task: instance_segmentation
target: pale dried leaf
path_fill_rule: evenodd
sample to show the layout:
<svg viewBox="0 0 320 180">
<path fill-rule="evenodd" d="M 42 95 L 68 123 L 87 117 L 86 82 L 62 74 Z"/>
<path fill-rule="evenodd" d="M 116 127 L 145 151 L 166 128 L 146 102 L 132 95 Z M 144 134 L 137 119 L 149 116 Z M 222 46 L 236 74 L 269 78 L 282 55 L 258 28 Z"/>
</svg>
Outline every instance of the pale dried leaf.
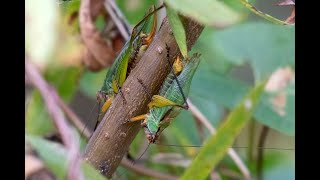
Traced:
<svg viewBox="0 0 320 180">
<path fill-rule="evenodd" d="M 286 114 L 285 107 L 286 109 L 287 97 L 288 93 L 286 90 L 287 86 L 288 88 L 289 83 L 294 82 L 295 74 L 293 70 L 289 67 L 284 67 L 286 68 L 281 68 L 274 72 L 271 76 L 265 88 L 266 91 L 273 93 L 275 93 L 269 100 L 272 105 L 273 110 L 279 114 L 281 116 L 285 116 Z"/>
<path fill-rule="evenodd" d="M 295 22 L 295 9 L 294 7 L 291 14 L 286 20 L 286 22 L 292 24 L 296 23 Z"/>
<path fill-rule="evenodd" d="M 284 67 L 286 68 L 281 68 L 274 72 L 269 79 L 266 85 L 265 90 L 269 92 L 276 92 L 284 89 L 288 86 L 289 82 L 294 80 L 295 76 L 295 74 L 293 70 L 289 67 Z"/>
<path fill-rule="evenodd" d="M 294 4 L 296 3 L 291 0 L 284 0 L 280 2 L 276 5 L 281 6 L 285 6 L 296 5 Z"/>
<path fill-rule="evenodd" d="M 163 164 L 175 166 L 184 167 L 188 167 L 189 163 L 190 165 L 191 160 L 184 157 L 180 154 L 176 153 L 159 153 L 152 157 L 152 161 L 158 164 Z"/>
<path fill-rule="evenodd" d="M 103 0 L 96 0 L 94 1 L 86 0 L 81 1 L 80 12 L 79 16 L 80 18 L 80 22 L 81 36 L 88 50 L 84 58 L 84 62 L 89 69 L 93 67 L 94 70 L 101 69 L 109 65 L 111 65 L 116 54 L 112 47 L 105 41 L 102 35 L 95 26 L 93 22 L 94 17 L 99 13 L 103 5 Z"/>
<path fill-rule="evenodd" d="M 44 168 L 44 165 L 41 160 L 31 155 L 26 155 L 25 158 L 25 179 L 31 175 Z"/>
</svg>

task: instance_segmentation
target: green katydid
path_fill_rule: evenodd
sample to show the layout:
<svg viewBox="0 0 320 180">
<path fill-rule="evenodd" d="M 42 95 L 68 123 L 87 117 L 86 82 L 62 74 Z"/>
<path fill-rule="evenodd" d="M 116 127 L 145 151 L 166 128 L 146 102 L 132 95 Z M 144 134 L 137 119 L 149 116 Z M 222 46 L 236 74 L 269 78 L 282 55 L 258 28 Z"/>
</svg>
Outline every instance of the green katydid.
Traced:
<svg viewBox="0 0 320 180">
<path fill-rule="evenodd" d="M 195 54 L 189 59 L 185 59 L 181 62 L 179 58 L 176 59 L 173 66 L 173 70 L 169 74 L 163 84 L 159 92 L 159 95 L 152 96 L 152 100 L 148 105 L 149 109 L 149 113 L 131 118 L 130 121 L 144 120 L 142 124 L 144 128 L 147 138 L 150 143 L 155 143 L 161 132 L 169 125 L 171 120 L 175 118 L 179 113 L 182 108 L 188 108 L 184 105 L 186 101 L 184 94 L 188 95 L 192 79 L 200 61 L 200 54 Z M 139 82 L 143 85 L 140 79 Z"/>
<path fill-rule="evenodd" d="M 163 5 L 155 9 L 155 5 L 152 9 L 150 9 L 148 14 L 133 28 L 131 36 L 129 41 L 125 44 L 123 48 L 110 68 L 103 83 L 101 90 L 97 94 L 97 98 L 98 102 L 103 102 L 98 119 L 97 126 L 110 106 L 116 94 L 120 93 L 124 99 L 121 90 L 121 88 L 126 78 L 134 67 L 137 62 L 140 58 L 142 53 L 145 52 L 148 47 L 151 43 L 156 32 L 157 20 L 156 12 L 163 7 Z M 153 13 L 153 20 L 151 31 L 150 33 L 146 33 L 150 19 L 150 17 Z"/>
</svg>

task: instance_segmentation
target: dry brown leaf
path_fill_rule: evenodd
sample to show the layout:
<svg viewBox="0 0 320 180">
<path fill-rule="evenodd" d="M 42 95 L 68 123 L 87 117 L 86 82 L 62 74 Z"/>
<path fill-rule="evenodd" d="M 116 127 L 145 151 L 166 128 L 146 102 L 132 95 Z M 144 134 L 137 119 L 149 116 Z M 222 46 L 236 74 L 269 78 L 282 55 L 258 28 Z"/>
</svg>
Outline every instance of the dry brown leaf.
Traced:
<svg viewBox="0 0 320 180">
<path fill-rule="evenodd" d="M 284 0 L 280 2 L 276 5 L 281 6 L 285 6 L 296 5 L 294 4 L 296 3 L 291 0 Z"/>
<path fill-rule="evenodd" d="M 291 14 L 286 20 L 287 23 L 294 24 L 295 22 L 295 7 L 294 7 Z"/>
<path fill-rule="evenodd" d="M 102 0 L 82 0 L 81 3 L 79 16 L 80 20 L 80 24 L 81 36 L 83 41 L 87 48 L 84 54 L 83 59 L 84 64 L 92 71 L 97 71 L 102 69 L 107 66 L 111 65 L 116 55 L 116 51 L 113 49 L 112 45 L 108 45 L 107 41 L 103 38 L 102 33 L 98 31 L 93 22 L 93 21 L 103 9 L 103 5 L 104 1 Z"/>
<path fill-rule="evenodd" d="M 181 154 L 177 153 L 159 153 L 154 156 L 153 155 L 152 161 L 156 163 L 166 164 L 168 165 L 184 167 L 188 167 L 188 166 L 191 162 L 191 160 L 184 157 Z"/>
<path fill-rule="evenodd" d="M 284 0 L 275 5 L 282 6 L 293 6 L 293 7 L 292 11 L 290 15 L 286 20 L 285 22 L 292 24 L 296 23 L 295 22 L 295 2 L 294 2 L 291 0 Z"/>
<path fill-rule="evenodd" d="M 265 90 L 269 92 L 276 92 L 282 90 L 284 90 L 288 85 L 291 80 L 294 80 L 295 73 L 294 72 L 290 67 L 286 67 L 284 68 L 280 68 L 273 73 L 269 79 L 266 85 Z"/>
<path fill-rule="evenodd" d="M 25 158 L 25 178 L 26 178 L 40 170 L 44 168 L 44 165 L 41 160 L 31 155 L 26 155 Z"/>
</svg>

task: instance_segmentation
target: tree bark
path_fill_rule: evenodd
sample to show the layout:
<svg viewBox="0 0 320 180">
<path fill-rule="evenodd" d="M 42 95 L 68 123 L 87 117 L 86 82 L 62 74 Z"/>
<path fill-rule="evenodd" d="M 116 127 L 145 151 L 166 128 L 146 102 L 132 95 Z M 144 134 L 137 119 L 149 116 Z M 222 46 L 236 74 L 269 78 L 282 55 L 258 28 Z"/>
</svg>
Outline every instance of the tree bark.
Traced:
<svg viewBox="0 0 320 180">
<path fill-rule="evenodd" d="M 140 122 L 128 122 L 129 119 L 138 115 L 145 114 L 147 111 L 147 104 L 150 99 L 137 79 L 142 79 L 144 85 L 147 87 L 150 94 L 157 94 L 165 78 L 171 69 L 166 60 L 166 52 L 165 43 L 170 47 L 170 60 L 172 64 L 175 57 L 181 53 L 175 40 L 167 18 L 165 18 L 154 40 L 143 56 L 140 61 L 127 78 L 122 88 L 122 91 L 126 101 L 126 104 L 121 95 L 117 95 L 98 127 L 89 141 L 83 158 L 98 169 L 103 174 L 110 178 L 115 171 L 124 156 L 127 152 L 131 143 L 141 128 Z M 183 18 L 183 20 L 187 36 L 187 46 L 189 51 L 198 38 L 204 27 L 191 19 Z"/>
</svg>

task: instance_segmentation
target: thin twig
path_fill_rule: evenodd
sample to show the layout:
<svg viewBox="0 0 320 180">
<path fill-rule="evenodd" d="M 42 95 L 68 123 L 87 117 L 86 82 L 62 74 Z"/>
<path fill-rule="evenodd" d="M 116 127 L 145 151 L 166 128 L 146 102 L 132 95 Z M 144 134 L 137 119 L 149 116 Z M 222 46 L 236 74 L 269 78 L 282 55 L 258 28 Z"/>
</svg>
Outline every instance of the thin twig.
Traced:
<svg viewBox="0 0 320 180">
<path fill-rule="evenodd" d="M 219 168 L 219 172 L 225 176 L 230 178 L 231 179 L 242 179 L 242 177 L 240 173 L 234 171 L 229 168 L 228 169 L 226 168 Z"/>
<path fill-rule="evenodd" d="M 38 158 L 32 155 L 28 154 L 25 157 L 25 179 L 26 179 L 30 176 L 38 171 L 39 171 L 45 168 L 43 162 Z"/>
<path fill-rule="evenodd" d="M 190 100 L 191 99 L 187 99 L 187 103 L 189 104 L 189 108 L 193 115 L 196 116 L 199 121 L 205 125 L 212 135 L 216 133 L 216 129 L 213 127 L 209 121 L 200 111 Z M 229 147 L 228 154 L 238 167 L 243 175 L 247 180 L 251 179 L 251 177 L 250 173 L 248 169 L 237 154 L 234 149 L 230 148 Z"/>
<path fill-rule="evenodd" d="M 85 127 L 84 123 L 82 123 L 81 119 L 66 105 L 62 99 L 58 96 L 56 99 L 58 104 L 63 111 L 70 120 L 77 128 L 79 130 L 83 130 L 83 133 L 87 138 L 90 137 L 90 136 L 92 132 L 86 127 Z"/>
<path fill-rule="evenodd" d="M 139 174 L 148 176 L 152 177 L 156 179 L 174 180 L 178 179 L 178 177 L 165 174 L 159 172 L 154 170 L 149 169 L 142 165 L 135 164 L 135 165 L 127 159 L 125 158 L 123 158 L 121 162 L 121 165 L 126 168 L 135 172 Z"/>
<path fill-rule="evenodd" d="M 124 16 L 119 9 L 116 4 L 113 0 L 105 0 L 104 2 L 104 6 L 108 12 L 111 17 L 113 21 L 116 25 L 123 38 L 125 39 L 125 41 L 129 40 L 130 36 L 131 28 L 129 24 Z"/>
<path fill-rule="evenodd" d="M 263 148 L 259 148 L 258 150 L 257 159 L 257 178 L 258 180 L 262 180 L 263 178 L 263 158 L 264 150 Z M 259 139 L 258 146 L 259 147 L 264 147 L 265 142 L 269 131 L 269 127 L 265 126 L 263 126 L 261 132 Z"/>
<path fill-rule="evenodd" d="M 253 151 L 254 141 L 255 143 L 254 139 L 255 135 L 254 137 L 256 127 L 255 126 L 256 122 L 255 124 L 255 121 L 250 121 L 249 124 L 248 143 L 249 141 L 248 146 L 247 154 L 248 160 L 250 162 L 254 161 L 253 160 Z"/>
<path fill-rule="evenodd" d="M 46 105 L 47 109 L 53 120 L 58 130 L 61 135 L 62 140 L 64 144 L 68 150 L 69 156 L 68 155 L 69 160 L 69 164 L 68 179 L 72 180 L 79 179 L 83 179 L 83 176 L 80 170 L 80 155 L 78 147 L 78 142 L 74 136 L 72 128 L 68 124 L 64 117 L 63 113 L 57 104 L 54 97 L 56 96 L 55 91 L 51 90 L 54 88 L 47 84 L 46 82 L 42 77 L 39 72 L 33 64 L 32 65 L 26 57 L 25 62 L 25 71 L 26 75 L 30 81 L 39 91 Z"/>
</svg>

